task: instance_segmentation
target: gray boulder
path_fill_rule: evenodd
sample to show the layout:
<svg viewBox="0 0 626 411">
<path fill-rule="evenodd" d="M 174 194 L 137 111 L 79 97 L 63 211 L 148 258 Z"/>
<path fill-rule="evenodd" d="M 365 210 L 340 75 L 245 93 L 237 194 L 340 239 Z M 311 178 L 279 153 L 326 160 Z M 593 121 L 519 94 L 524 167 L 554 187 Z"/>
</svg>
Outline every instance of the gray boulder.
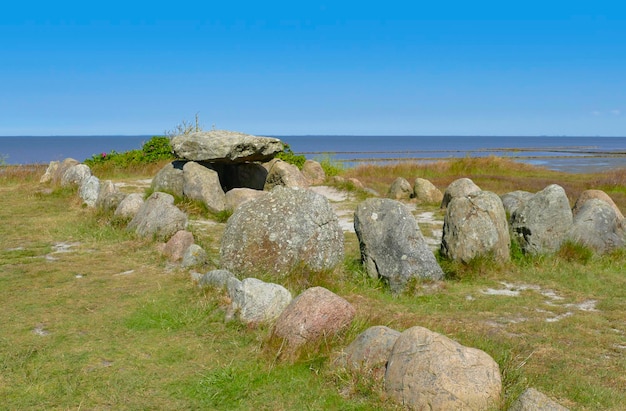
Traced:
<svg viewBox="0 0 626 411">
<path fill-rule="evenodd" d="M 91 170 L 87 165 L 83 164 L 77 164 L 70 167 L 62 174 L 61 181 L 61 186 L 65 187 L 70 186 L 80 187 L 85 180 L 91 175 Z"/>
<path fill-rule="evenodd" d="M 184 182 L 183 193 L 185 197 L 204 203 L 210 211 L 216 213 L 225 210 L 225 195 L 221 186 L 219 176 L 217 172 L 195 162 L 188 162 L 183 166 L 184 178 Z"/>
<path fill-rule="evenodd" d="M 274 321 L 284 310 L 292 300 L 292 296 L 290 292 L 280 285 L 271 283 L 266 283 L 255 278 L 246 278 L 235 286 L 228 289 L 228 293 L 231 300 L 231 304 L 227 312 L 227 319 L 236 318 L 245 324 L 255 325 Z"/>
<path fill-rule="evenodd" d="M 259 137 L 242 133 L 223 130 L 213 130 L 205 132 L 198 132 L 177 136 L 172 139 L 171 143 L 174 154 L 179 158 L 194 161 L 220 162 L 227 163 L 261 161 L 268 161 L 284 149 L 283 143 L 279 139 L 267 137 Z"/>
<path fill-rule="evenodd" d="M 354 217 L 354 228 L 360 243 L 361 257 L 362 261 L 369 275 L 374 278 L 383 277 L 389 284 L 392 292 L 398 293 L 403 291 L 409 279 L 414 278 L 432 279 L 437 280 L 443 278 L 443 272 L 426 242 L 414 217 L 402 203 L 389 199 L 377 199 L 373 198 L 366 200 L 357 206 Z"/>
<path fill-rule="evenodd" d="M 174 197 L 170 194 L 159 192 L 155 192 L 147 199 L 130 222 L 127 228 L 135 232 L 141 237 L 155 237 L 161 240 L 167 240 L 177 232 L 184 229 L 187 224 L 187 215 L 174 205 Z"/>
<path fill-rule="evenodd" d="M 486 191 L 479 191 L 464 197 L 456 197 L 449 202 L 444 219 L 443 233 L 440 251 L 443 256 L 449 259 L 466 263 L 479 256 L 491 255 L 498 261 L 510 261 L 510 235 L 505 211 L 500 198 L 494 193 Z"/>
<path fill-rule="evenodd" d="M 509 408 L 508 411 L 569 411 L 569 409 L 559 404 L 558 403 L 539 391 L 533 388 L 527 388 Z"/>
<path fill-rule="evenodd" d="M 133 218 L 141 208 L 144 202 L 143 196 L 138 193 L 131 193 L 122 200 L 114 212 L 114 216 L 122 218 Z"/>
<path fill-rule="evenodd" d="M 413 193 L 413 189 L 408 181 L 402 177 L 397 177 L 392 183 L 387 193 L 387 197 L 396 200 L 406 200 L 410 199 Z"/>
<path fill-rule="evenodd" d="M 224 289 L 228 287 L 229 282 L 233 282 L 233 287 L 240 287 L 240 281 L 228 270 L 219 269 L 217 270 L 212 270 L 208 272 L 203 276 L 199 280 L 198 284 L 201 288 L 212 287 L 220 289 Z"/>
<path fill-rule="evenodd" d="M 471 179 L 467 178 L 461 178 L 452 182 L 446 189 L 444 193 L 441 205 L 441 208 L 446 208 L 449 203 L 453 198 L 460 197 L 465 197 L 474 192 L 482 191 Z"/>
<path fill-rule="evenodd" d="M 197 267 L 206 265 L 209 261 L 207 252 L 203 248 L 196 244 L 191 244 L 186 250 L 183 255 L 181 263 L 181 268 L 186 268 Z"/>
<path fill-rule="evenodd" d="M 507 193 L 501 196 L 501 200 L 507 215 L 512 216 L 515 211 L 521 206 L 525 204 L 528 200 L 534 196 L 534 194 L 527 191 L 518 190 L 511 192 Z"/>
<path fill-rule="evenodd" d="M 573 223 L 568 235 L 568 239 L 579 243 L 589 247 L 598 253 L 606 253 L 618 248 L 624 247 L 626 243 L 626 224 L 623 219 L 620 219 L 611 205 L 604 200 L 596 198 L 592 198 L 585 201 L 583 205 L 579 207 L 576 214 L 573 219 Z"/>
<path fill-rule="evenodd" d="M 354 307 L 347 301 L 341 297 L 322 287 L 314 287 L 306 290 L 297 297 L 289 304 L 278 318 L 272 332 L 273 337 L 283 340 L 284 344 L 282 354 L 287 357 L 297 352 L 302 346 L 319 344 L 324 339 L 331 338 L 346 329 L 352 321 L 356 312 Z"/>
<path fill-rule="evenodd" d="M 586 190 L 581 193 L 576 202 L 574 206 L 572 212 L 575 217 L 579 210 L 583 207 L 586 202 L 592 199 L 598 199 L 603 201 L 610 205 L 614 210 L 616 215 L 619 220 L 623 220 L 625 218 L 610 196 L 601 190 Z"/>
<path fill-rule="evenodd" d="M 416 178 L 414 182 L 413 191 L 413 196 L 416 200 L 418 204 L 440 204 L 443 199 L 443 193 L 435 186 L 428 180 L 421 178 Z"/>
<path fill-rule="evenodd" d="M 487 354 L 480 350 L 464 346 L 442 335 L 417 326 L 404 331 L 397 339 L 390 355 L 385 376 L 385 389 L 391 399 L 409 409 L 424 410 L 485 410 L 498 408 L 502 386 L 498 364 Z"/>
<path fill-rule="evenodd" d="M 118 187 L 110 180 L 104 180 L 106 181 L 101 181 L 97 200 L 96 201 L 96 207 L 106 211 L 116 210 L 119 205 L 123 200 L 126 196 L 126 194 L 119 191 Z"/>
<path fill-rule="evenodd" d="M 79 195 L 83 202 L 85 204 L 90 207 L 95 207 L 98 197 L 100 189 L 100 180 L 95 176 L 91 175 L 85 180 L 83 182 L 79 189 Z"/>
<path fill-rule="evenodd" d="M 60 166 L 60 162 L 58 161 L 51 161 L 48 166 L 44 174 L 40 179 L 40 183 L 44 184 L 51 183 Z"/>
<path fill-rule="evenodd" d="M 302 168 L 302 173 L 310 185 L 319 185 L 324 183 L 326 179 L 326 175 L 320 163 L 316 161 L 310 160 L 306 160 Z"/>
<path fill-rule="evenodd" d="M 50 182 L 53 184 L 60 184 L 63 176 L 68 169 L 76 165 L 80 164 L 80 162 L 72 158 L 66 158 L 56 166 L 51 163 L 48 168 L 52 168 L 52 174 Z"/>
<path fill-rule="evenodd" d="M 524 252 L 532 254 L 541 254 L 554 252 L 558 250 L 565 239 L 572 225 L 573 218 L 568 199 L 563 188 L 554 183 L 537 193 L 511 215 L 511 229 L 512 235 Z"/>
<path fill-rule="evenodd" d="M 336 364 L 355 372 L 371 372 L 374 379 L 382 379 L 384 376 L 388 360 L 397 339 L 401 333 L 385 326 L 374 326 L 369 328 L 362 333 L 347 347 L 342 352 L 340 357 L 336 360 Z"/>
<path fill-rule="evenodd" d="M 281 186 L 295 188 L 306 188 L 310 185 L 300 170 L 296 166 L 278 159 L 276 159 L 266 164 L 268 173 L 264 187 L 264 190 L 270 191 L 277 186 Z"/>
<path fill-rule="evenodd" d="M 242 204 L 248 201 L 264 196 L 269 193 L 266 191 L 262 191 L 253 189 L 245 188 L 235 188 L 226 192 L 225 197 L 225 205 L 226 209 L 234 210 L 235 209 Z"/>
<path fill-rule="evenodd" d="M 333 268 L 343 260 L 344 251 L 343 234 L 337 218 L 327 198 L 308 190 L 282 187 L 278 186 L 265 196 L 246 202 L 237 208 L 227 222 L 222 239 L 220 251 L 222 266 L 241 277 L 261 273 L 274 273 L 280 278 L 298 266 L 303 265 L 315 270 L 321 270 Z"/>
<path fill-rule="evenodd" d="M 156 175 L 153 179 L 151 185 L 151 190 L 169 193 L 177 197 L 183 197 L 184 178 L 183 169 L 186 161 L 174 161 L 164 166 Z"/>
</svg>

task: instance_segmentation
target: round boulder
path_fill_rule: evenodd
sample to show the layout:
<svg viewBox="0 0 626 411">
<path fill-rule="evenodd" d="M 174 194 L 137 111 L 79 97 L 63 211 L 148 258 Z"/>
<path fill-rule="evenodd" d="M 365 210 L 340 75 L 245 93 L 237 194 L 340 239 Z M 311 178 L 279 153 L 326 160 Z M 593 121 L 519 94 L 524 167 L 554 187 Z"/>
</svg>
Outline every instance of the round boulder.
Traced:
<svg viewBox="0 0 626 411">
<path fill-rule="evenodd" d="M 418 204 L 440 204 L 443 199 L 443 195 L 440 190 L 435 187 L 430 181 L 422 178 L 416 178 L 414 182 L 413 195 L 416 199 Z"/>
<path fill-rule="evenodd" d="M 444 193 L 441 205 L 441 208 L 446 208 L 449 203 L 453 198 L 460 197 L 465 197 L 474 192 L 481 191 L 480 187 L 477 186 L 471 179 L 467 178 L 461 178 L 452 182 L 446 189 Z"/>
<path fill-rule="evenodd" d="M 342 230 L 330 204 L 325 197 L 308 190 L 278 186 L 265 196 L 248 201 L 237 208 L 227 222 L 222 239 L 220 252 L 222 266 L 240 277 L 264 273 L 274 274 L 280 279 L 296 267 L 304 265 L 314 270 L 331 269 L 343 260 L 344 250 L 344 239 Z"/>
<path fill-rule="evenodd" d="M 494 193 L 486 191 L 479 191 L 464 197 L 457 197 L 452 199 L 446 208 L 441 246 L 441 254 L 449 259 L 466 263 L 477 257 L 491 254 L 497 261 L 508 261 L 510 257 L 510 238 L 506 214 L 500 198 Z"/>
<path fill-rule="evenodd" d="M 388 198 L 396 200 L 406 200 L 410 199 L 413 193 L 413 189 L 408 181 L 402 177 L 397 177 L 392 183 L 388 191 L 387 196 Z"/>
</svg>

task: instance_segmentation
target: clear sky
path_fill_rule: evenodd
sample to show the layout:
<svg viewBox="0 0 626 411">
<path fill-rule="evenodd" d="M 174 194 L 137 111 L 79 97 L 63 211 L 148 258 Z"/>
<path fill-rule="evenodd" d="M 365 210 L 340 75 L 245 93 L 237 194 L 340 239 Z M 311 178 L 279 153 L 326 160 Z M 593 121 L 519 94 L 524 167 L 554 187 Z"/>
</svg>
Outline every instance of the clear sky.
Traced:
<svg viewBox="0 0 626 411">
<path fill-rule="evenodd" d="M 197 112 L 203 125 L 263 135 L 321 134 L 480 135 L 626 135 L 626 3 L 619 1 L 514 1 L 336 1 L 150 1 L 21 1 L 3 2 L 0 13 L 0 135 L 161 134 L 184 119 L 191 120 Z"/>
</svg>

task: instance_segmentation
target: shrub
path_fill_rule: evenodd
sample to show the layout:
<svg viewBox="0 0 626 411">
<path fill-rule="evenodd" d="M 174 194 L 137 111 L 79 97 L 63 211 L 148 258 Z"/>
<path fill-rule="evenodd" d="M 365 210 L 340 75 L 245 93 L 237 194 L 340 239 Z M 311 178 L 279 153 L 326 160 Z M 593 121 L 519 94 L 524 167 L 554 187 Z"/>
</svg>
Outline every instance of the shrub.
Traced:
<svg viewBox="0 0 626 411">
<path fill-rule="evenodd" d="M 155 136 L 144 143 L 141 150 L 135 150 L 119 153 L 113 150 L 107 153 L 95 154 L 90 158 L 85 160 L 84 163 L 91 167 L 102 164 L 108 164 L 122 168 L 134 165 L 148 164 L 167 159 L 174 159 L 169 138 L 164 136 Z"/>
<path fill-rule="evenodd" d="M 319 162 L 327 177 L 331 177 L 336 176 L 340 174 L 344 171 L 344 166 L 342 162 L 335 160 L 328 154 L 318 158 L 314 159 Z"/>
<path fill-rule="evenodd" d="M 276 157 L 290 164 L 296 165 L 301 170 L 307 158 L 303 155 L 296 155 L 292 150 L 288 144 L 284 144 L 283 151 L 277 154 Z"/>
</svg>

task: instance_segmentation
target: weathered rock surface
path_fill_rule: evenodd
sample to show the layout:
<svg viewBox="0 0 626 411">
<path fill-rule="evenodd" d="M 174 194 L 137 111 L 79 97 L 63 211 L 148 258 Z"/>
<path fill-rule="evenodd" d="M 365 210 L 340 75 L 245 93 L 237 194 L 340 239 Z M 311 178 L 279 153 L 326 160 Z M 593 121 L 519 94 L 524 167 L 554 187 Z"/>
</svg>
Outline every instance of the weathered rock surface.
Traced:
<svg viewBox="0 0 626 411">
<path fill-rule="evenodd" d="M 167 240 L 177 232 L 185 229 L 187 222 L 187 215 L 174 205 L 174 199 L 172 195 L 160 192 L 155 192 L 146 200 L 128 225 L 128 229 L 135 231 L 140 237 L 155 237 L 162 240 Z"/>
<path fill-rule="evenodd" d="M 302 168 L 302 173 L 310 185 L 320 185 L 324 183 L 326 179 L 326 175 L 320 163 L 316 161 L 310 160 L 306 160 Z"/>
<path fill-rule="evenodd" d="M 151 191 L 156 191 L 165 192 L 178 197 L 183 197 L 184 178 L 183 169 L 186 162 L 177 160 L 165 165 L 156 175 L 153 179 L 151 185 Z"/>
<path fill-rule="evenodd" d="M 443 272 L 424 239 L 414 217 L 402 203 L 389 199 L 368 199 L 358 205 L 354 217 L 354 228 L 360 243 L 361 257 L 362 261 L 369 275 L 374 278 L 382 277 L 388 282 L 392 291 L 398 293 L 403 291 L 409 279 L 413 278 L 432 279 L 437 280 L 443 278 Z"/>
<path fill-rule="evenodd" d="M 264 190 L 270 191 L 277 186 L 281 186 L 295 188 L 306 188 L 310 185 L 300 170 L 296 166 L 275 158 L 275 160 L 267 163 L 268 173 L 264 187 Z"/>
<path fill-rule="evenodd" d="M 296 352 L 302 346 L 319 343 L 324 338 L 331 338 L 348 327 L 355 315 L 355 309 L 350 303 L 341 297 L 322 287 L 314 287 L 306 290 L 292 301 L 278 318 L 273 329 L 273 336 L 283 339 L 285 343 L 283 352 L 287 357 Z"/>
<path fill-rule="evenodd" d="M 208 262 L 208 254 L 203 248 L 196 244 L 191 244 L 186 250 L 183 255 L 181 263 L 181 267 L 184 268 L 198 267 L 206 265 Z"/>
<path fill-rule="evenodd" d="M 418 204 L 440 204 L 443 199 L 443 193 L 435 186 L 429 180 L 421 178 L 416 178 L 414 182 L 413 191 L 413 196 L 416 200 Z"/>
<path fill-rule="evenodd" d="M 388 360 L 397 339 L 401 333 L 386 326 L 374 326 L 369 328 L 362 333 L 347 347 L 343 351 L 341 355 L 336 362 L 339 365 L 356 372 L 372 372 L 373 378 L 383 378 L 385 373 Z"/>
<path fill-rule="evenodd" d="M 61 186 L 65 187 L 69 186 L 73 186 L 80 187 L 84 181 L 91 175 L 91 170 L 87 165 L 83 164 L 77 164 L 70 167 L 62 174 L 61 181 Z"/>
<path fill-rule="evenodd" d="M 443 233 L 440 251 L 442 255 L 449 259 L 466 263 L 479 256 L 492 255 L 497 261 L 508 261 L 510 257 L 510 235 L 505 211 L 499 196 L 494 193 L 486 191 L 472 193 L 465 197 L 455 197 L 448 204 L 444 221 Z"/>
<path fill-rule="evenodd" d="M 51 183 L 57 171 L 60 166 L 60 162 L 58 161 L 51 161 L 48 166 L 44 174 L 40 179 L 40 183 L 44 184 Z"/>
<path fill-rule="evenodd" d="M 613 207 L 607 201 L 597 198 L 589 198 L 579 207 L 576 214 L 573 219 L 573 223 L 567 237 L 571 240 L 592 248 L 596 252 L 601 254 L 609 252 L 617 248 L 625 247 L 626 241 L 626 222 L 618 217 Z"/>
<path fill-rule="evenodd" d="M 396 200 L 407 200 L 411 197 L 413 193 L 413 189 L 408 181 L 402 177 L 397 177 L 392 183 L 388 191 L 387 196 L 388 198 Z"/>
<path fill-rule="evenodd" d="M 539 391 L 533 388 L 527 388 L 509 408 L 508 411 L 569 411 L 569 409 L 559 404 Z"/>
<path fill-rule="evenodd" d="M 143 196 L 138 193 L 131 193 L 122 200 L 114 212 L 114 216 L 122 218 L 133 218 L 141 208 L 144 202 Z"/>
<path fill-rule="evenodd" d="M 171 142 L 173 152 L 178 158 L 195 161 L 222 162 L 226 163 L 260 161 L 267 161 L 283 150 L 283 144 L 279 139 L 267 137 L 259 137 L 242 133 L 223 130 L 211 130 L 213 131 L 191 133 L 187 135 L 180 135 L 173 138 Z"/>
<path fill-rule="evenodd" d="M 228 283 L 231 279 L 235 280 L 235 287 L 238 287 L 240 282 L 231 272 L 227 270 L 220 269 L 218 270 L 213 270 L 206 273 L 199 281 L 199 286 L 203 288 L 206 287 L 212 287 L 220 289 L 225 289 Z"/>
<path fill-rule="evenodd" d="M 247 201 L 262 197 L 268 194 L 268 192 L 264 191 L 246 188 L 235 188 L 225 193 L 225 208 L 227 209 L 234 210 L 240 205 Z"/>
<path fill-rule="evenodd" d="M 126 194 L 119 191 L 118 187 L 110 180 L 100 181 L 100 187 L 96 203 L 96 207 L 106 211 L 112 210 L 116 210 L 119 205 L 123 200 L 126 196 Z"/>
<path fill-rule="evenodd" d="M 76 165 L 80 164 L 80 162 L 72 158 L 67 158 L 62 161 L 63 162 L 53 161 L 50 163 L 46 172 L 42 178 L 43 182 L 49 182 L 53 184 L 60 184 L 63 176 L 66 171 L 70 168 Z"/>
<path fill-rule="evenodd" d="M 421 327 L 412 327 L 402 333 L 395 342 L 388 363 L 385 378 L 385 389 L 392 399 L 410 409 L 421 410 L 478 410 L 497 409 L 502 387 L 498 364 L 487 354 L 480 350 L 464 346 L 442 335 Z"/>
<path fill-rule="evenodd" d="M 292 300 L 292 296 L 290 292 L 280 285 L 271 283 L 264 282 L 255 278 L 246 278 L 235 286 L 229 288 L 228 293 L 231 300 L 231 304 L 228 310 L 227 315 L 227 319 L 236 318 L 244 323 L 254 325 L 262 323 L 274 321 L 282 313 Z"/>
<path fill-rule="evenodd" d="M 184 254 L 189 247 L 191 245 L 195 242 L 194 237 L 192 233 L 188 231 L 184 230 L 180 230 L 173 235 L 168 241 L 165 245 L 162 250 L 162 254 L 166 256 L 170 261 L 178 261 L 182 259 Z"/>
<path fill-rule="evenodd" d="M 586 190 L 581 193 L 576 202 L 574 206 L 572 212 L 575 217 L 579 210 L 582 208 L 586 201 L 593 199 L 598 199 L 603 201 L 610 205 L 614 210 L 616 215 L 619 220 L 623 220 L 625 218 L 610 196 L 601 190 Z"/>
<path fill-rule="evenodd" d="M 304 265 L 314 270 L 330 269 L 342 261 L 344 253 L 343 234 L 337 218 L 326 198 L 308 190 L 280 187 L 274 188 L 268 195 L 246 202 L 237 208 L 227 222 L 222 239 L 220 254 L 222 266 L 240 277 L 251 276 L 257 273 L 266 272 L 273 273 L 280 278 L 299 265 Z"/>
<path fill-rule="evenodd" d="M 516 210 L 511 217 L 511 231 L 513 236 L 518 242 L 525 253 L 538 254 L 549 253 L 557 251 L 566 237 L 573 223 L 573 218 L 568 199 L 563 188 L 554 183 L 536 194 Z"/>
<path fill-rule="evenodd" d="M 85 180 L 83 182 L 79 189 L 79 195 L 83 202 L 85 204 L 90 207 L 95 207 L 98 197 L 100 189 L 100 180 L 95 176 L 91 175 Z"/>
<path fill-rule="evenodd" d="M 443 198 L 441 205 L 441 208 L 446 208 L 448 204 L 453 198 L 460 197 L 465 197 L 470 194 L 474 192 L 482 191 L 471 179 L 467 178 L 461 178 L 452 182 L 446 189 L 444 193 Z"/>
<path fill-rule="evenodd" d="M 521 206 L 525 204 L 528 200 L 534 196 L 534 194 L 527 191 L 519 190 L 507 193 L 501 196 L 501 199 L 506 213 L 510 216 Z"/>
<path fill-rule="evenodd" d="M 186 163 L 183 168 L 184 178 L 183 195 L 188 198 L 204 203 L 210 211 L 216 213 L 225 210 L 225 194 L 222 189 L 218 173 L 215 171 L 195 162 L 191 161 Z"/>
</svg>

